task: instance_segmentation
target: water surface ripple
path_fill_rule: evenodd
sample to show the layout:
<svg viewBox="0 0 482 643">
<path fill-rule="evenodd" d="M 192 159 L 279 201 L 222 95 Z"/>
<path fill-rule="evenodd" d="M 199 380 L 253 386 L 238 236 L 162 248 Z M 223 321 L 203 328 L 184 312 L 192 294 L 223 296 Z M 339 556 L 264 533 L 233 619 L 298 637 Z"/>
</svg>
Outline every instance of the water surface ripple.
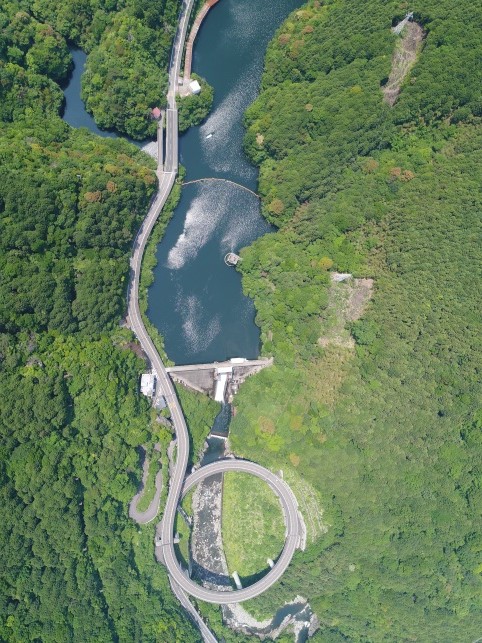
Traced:
<svg viewBox="0 0 482 643">
<path fill-rule="evenodd" d="M 181 200 L 158 248 L 154 282 L 149 291 L 148 316 L 164 337 L 167 353 L 177 364 L 221 360 L 235 356 L 254 358 L 259 354 L 259 331 L 254 322 L 255 311 L 252 301 L 243 295 L 239 273 L 224 265 L 223 256 L 230 251 L 237 251 L 271 229 L 261 216 L 258 198 L 231 184 L 216 182 L 204 182 L 184 187 Z M 290 12 L 300 5 L 300 0 L 278 0 L 274 2 L 255 0 L 221 0 L 210 12 L 200 30 L 194 49 L 193 70 L 205 78 L 214 87 L 215 101 L 210 115 L 200 127 L 192 128 L 180 139 L 180 160 L 187 172 L 186 181 L 208 177 L 222 177 L 241 184 L 255 191 L 258 171 L 248 161 L 243 152 L 243 113 L 258 93 L 266 48 L 276 29 Z"/>
</svg>

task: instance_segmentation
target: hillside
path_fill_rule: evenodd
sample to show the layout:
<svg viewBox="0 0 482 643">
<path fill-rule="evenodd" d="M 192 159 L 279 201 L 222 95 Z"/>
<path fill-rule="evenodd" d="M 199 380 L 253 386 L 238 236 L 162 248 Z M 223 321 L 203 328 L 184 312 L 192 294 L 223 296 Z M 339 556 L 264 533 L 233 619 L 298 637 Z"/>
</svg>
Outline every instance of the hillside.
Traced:
<svg viewBox="0 0 482 643">
<path fill-rule="evenodd" d="M 5 642 L 36 641 L 63 643 L 71 641 L 199 641 L 199 636 L 170 590 L 166 572 L 152 557 L 152 530 L 140 528 L 128 519 L 128 503 L 135 493 L 142 473 L 138 445 L 168 444 L 172 434 L 161 427 L 148 401 L 139 394 L 139 376 L 146 366 L 132 334 L 118 324 L 125 313 L 125 294 L 132 240 L 157 186 L 153 161 L 124 140 L 101 139 L 84 130 L 72 130 L 58 116 L 63 96 L 58 84 L 70 71 L 70 57 L 65 38 L 93 49 L 102 47 L 100 33 L 113 17 L 94 3 L 77 3 L 19 2 L 3 3 L 0 12 L 0 418 L 0 545 L 2 552 L 0 595 L 0 640 Z M 204 418 L 198 402 L 184 398 L 192 430 L 211 422 L 212 410 Z M 165 225 L 173 208 L 171 202 L 160 225 Z M 133 3 L 127 3 L 121 14 L 133 12 Z"/>
<path fill-rule="evenodd" d="M 295 560 L 280 584 L 251 605 L 258 615 L 300 594 L 308 599 L 322 622 L 316 641 L 366 641 L 403 640 L 460 642 L 475 639 L 481 632 L 480 447 L 480 251 L 481 124 L 480 35 L 481 14 L 479 4 L 421 1 L 410 7 L 426 37 L 392 107 L 382 97 L 400 39 L 390 28 L 406 14 L 396 2 L 311 1 L 287 20 L 268 49 L 262 93 L 246 114 L 246 150 L 260 167 L 260 187 L 265 215 L 280 229 L 241 251 L 244 291 L 255 299 L 264 353 L 274 355 L 276 365 L 248 382 L 238 396 L 232 430 L 233 450 L 282 471 L 299 496 L 319 498 L 317 510 L 307 505 L 304 515 L 321 514 L 327 534 L 308 526 L 311 546 Z M 373 295 L 360 320 L 345 319 L 345 330 L 355 341 L 327 341 L 336 323 L 330 275 L 334 270 L 373 280 Z"/>
</svg>

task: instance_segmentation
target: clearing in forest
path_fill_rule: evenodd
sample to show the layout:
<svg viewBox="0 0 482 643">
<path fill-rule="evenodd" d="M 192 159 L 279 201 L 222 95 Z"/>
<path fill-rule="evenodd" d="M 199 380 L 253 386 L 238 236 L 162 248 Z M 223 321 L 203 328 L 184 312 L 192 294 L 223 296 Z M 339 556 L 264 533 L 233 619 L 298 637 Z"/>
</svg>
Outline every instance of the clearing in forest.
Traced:
<svg viewBox="0 0 482 643">
<path fill-rule="evenodd" d="M 415 22 L 409 22 L 404 28 L 401 36 L 397 41 L 393 55 L 391 71 L 387 82 L 382 88 L 384 99 L 390 106 L 394 105 L 400 92 L 401 86 L 404 80 L 415 63 L 419 54 L 424 37 L 424 32 L 421 26 Z"/>
<path fill-rule="evenodd" d="M 267 558 L 276 559 L 284 546 L 285 526 L 281 507 L 278 499 L 269 486 L 256 477 L 243 473 L 224 473 L 222 521 L 222 536 L 225 555 L 230 575 L 236 570 L 242 579 L 268 569 Z"/>
<path fill-rule="evenodd" d="M 355 321 L 361 317 L 372 295 L 373 285 L 373 279 L 358 279 L 345 275 L 346 279 L 339 279 L 345 276 L 338 273 L 332 273 L 332 282 L 329 292 L 328 306 L 324 312 L 323 328 L 324 333 L 318 340 L 319 345 L 326 347 L 331 345 L 354 349 L 355 342 L 347 326 L 349 322 Z"/>
</svg>

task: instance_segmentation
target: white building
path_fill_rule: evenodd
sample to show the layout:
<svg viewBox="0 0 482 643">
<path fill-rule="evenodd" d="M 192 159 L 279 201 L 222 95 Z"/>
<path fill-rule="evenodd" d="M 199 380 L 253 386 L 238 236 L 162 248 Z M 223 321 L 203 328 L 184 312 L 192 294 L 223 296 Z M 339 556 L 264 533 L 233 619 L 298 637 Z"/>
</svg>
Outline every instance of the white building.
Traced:
<svg viewBox="0 0 482 643">
<path fill-rule="evenodd" d="M 145 373 L 141 375 L 141 384 L 140 386 L 142 394 L 148 397 L 153 397 L 155 389 L 155 377 L 154 373 Z"/>
<path fill-rule="evenodd" d="M 196 80 L 192 80 L 189 84 L 189 88 L 191 92 L 191 93 L 196 95 L 200 93 L 201 91 L 201 87 L 198 81 Z"/>
</svg>

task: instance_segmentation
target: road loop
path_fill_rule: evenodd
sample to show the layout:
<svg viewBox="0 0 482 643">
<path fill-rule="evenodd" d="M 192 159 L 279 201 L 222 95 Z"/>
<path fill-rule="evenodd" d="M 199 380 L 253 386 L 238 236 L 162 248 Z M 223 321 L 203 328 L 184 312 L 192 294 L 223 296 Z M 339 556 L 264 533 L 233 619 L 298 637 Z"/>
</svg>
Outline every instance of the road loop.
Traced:
<svg viewBox="0 0 482 643">
<path fill-rule="evenodd" d="M 197 470 L 185 479 L 181 494 L 182 498 L 195 486 L 205 479 L 216 474 L 228 472 L 242 472 L 257 476 L 269 485 L 277 496 L 282 507 L 286 529 L 284 546 L 280 556 L 271 570 L 263 578 L 247 588 L 231 591 L 220 591 L 206 588 L 199 585 L 187 576 L 177 560 L 171 530 L 167 541 L 164 546 L 164 560 L 170 574 L 178 585 L 188 593 L 198 599 L 217 604 L 226 604 L 245 601 L 258 596 L 276 582 L 282 575 L 288 566 L 300 541 L 300 523 L 296 498 L 288 485 L 280 478 L 267 469 L 256 463 L 231 458 L 214 462 Z M 165 525 L 163 531 L 167 536 Z"/>
</svg>

